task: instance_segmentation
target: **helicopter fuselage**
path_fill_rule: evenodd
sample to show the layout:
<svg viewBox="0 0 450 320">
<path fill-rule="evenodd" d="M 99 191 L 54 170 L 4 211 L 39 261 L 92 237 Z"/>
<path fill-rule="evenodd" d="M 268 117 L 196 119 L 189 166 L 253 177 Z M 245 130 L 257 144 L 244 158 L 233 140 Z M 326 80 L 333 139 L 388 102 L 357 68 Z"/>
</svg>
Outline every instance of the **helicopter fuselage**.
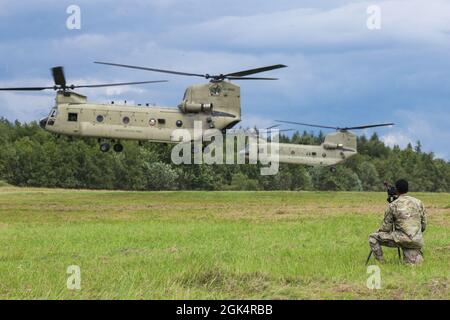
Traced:
<svg viewBox="0 0 450 320">
<path fill-rule="evenodd" d="M 265 162 L 276 161 L 280 163 L 299 164 L 310 166 L 334 166 L 357 154 L 357 148 L 356 135 L 349 131 L 341 131 L 328 134 L 325 137 L 324 142 L 319 145 L 311 145 L 287 143 L 267 143 L 267 152 L 259 153 L 265 156 L 262 160 Z M 253 140 L 253 144 L 257 140 L 259 144 L 266 145 L 267 139 L 259 137 Z M 248 159 L 250 155 L 249 148 L 244 151 Z M 272 151 L 273 146 L 277 148 L 276 152 Z"/>
<path fill-rule="evenodd" d="M 72 91 L 58 91 L 56 99 L 56 105 L 52 110 L 47 118 L 41 119 L 40 126 L 49 132 L 69 136 L 88 137 L 118 140 L 122 139 L 168 143 L 180 143 L 180 137 L 173 134 L 175 129 L 186 129 L 194 138 L 194 122 L 199 121 L 202 125 L 202 129 L 212 129 L 225 130 L 232 127 L 241 120 L 240 103 L 240 91 L 238 86 L 228 82 L 222 82 L 191 86 L 187 89 L 182 102 L 178 107 L 165 107 L 117 104 L 104 104 L 88 103 L 86 97 Z"/>
</svg>

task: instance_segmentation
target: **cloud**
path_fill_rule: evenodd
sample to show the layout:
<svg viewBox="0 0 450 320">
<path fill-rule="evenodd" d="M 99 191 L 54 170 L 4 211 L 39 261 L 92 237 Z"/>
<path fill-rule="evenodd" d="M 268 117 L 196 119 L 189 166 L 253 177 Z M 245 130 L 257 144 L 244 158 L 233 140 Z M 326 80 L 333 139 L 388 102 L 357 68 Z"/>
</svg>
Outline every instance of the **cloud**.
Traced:
<svg viewBox="0 0 450 320">
<path fill-rule="evenodd" d="M 387 145 L 391 147 L 398 146 L 402 148 L 406 147 L 408 143 L 412 144 L 413 139 L 410 138 L 400 131 L 395 131 L 397 132 L 392 132 L 381 136 L 381 140 Z"/>
<path fill-rule="evenodd" d="M 423 107 L 418 108 L 412 108 L 408 110 L 399 110 L 395 112 L 397 124 L 401 126 L 380 137 L 388 146 L 398 145 L 403 148 L 409 143 L 415 145 L 417 141 L 421 142 L 424 151 L 429 152 L 438 150 L 439 157 L 448 160 L 450 159 L 450 153 L 447 148 L 442 148 L 450 139 L 450 132 L 447 128 L 450 121 L 450 116 L 447 110 L 440 110 L 433 113 L 426 112 L 427 108 Z"/>
<path fill-rule="evenodd" d="M 54 98 L 48 95 L 32 94 L 28 94 L 25 96 L 12 93 L 2 93 L 0 97 L 0 116 L 10 120 L 18 120 L 28 122 L 38 120 L 48 114 L 54 103 Z"/>
<path fill-rule="evenodd" d="M 171 30 L 162 34 L 159 40 L 169 46 L 188 48 L 222 48 L 261 49 L 275 51 L 297 49 L 305 51 L 316 50 L 321 51 L 364 50 L 389 47 L 419 43 L 429 43 L 448 46 L 450 23 L 448 16 L 450 9 L 450 2 L 437 0 L 433 1 L 433 5 L 417 0 L 412 1 L 389 1 L 377 2 L 381 9 L 382 29 L 378 31 L 368 30 L 366 23 L 368 16 L 365 10 L 374 2 L 355 2 L 339 7 L 330 9 L 314 8 L 298 8 L 281 11 L 274 11 L 245 16 L 227 16 L 191 25 L 177 26 Z"/>
</svg>

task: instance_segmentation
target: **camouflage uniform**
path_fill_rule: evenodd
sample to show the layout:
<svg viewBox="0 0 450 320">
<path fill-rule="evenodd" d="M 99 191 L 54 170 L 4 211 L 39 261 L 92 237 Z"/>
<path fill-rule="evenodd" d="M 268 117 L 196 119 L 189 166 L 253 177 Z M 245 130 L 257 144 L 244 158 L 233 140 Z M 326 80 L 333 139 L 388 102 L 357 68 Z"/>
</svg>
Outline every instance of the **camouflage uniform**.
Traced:
<svg viewBox="0 0 450 320">
<path fill-rule="evenodd" d="M 369 236 L 369 244 L 376 259 L 382 262 L 384 261 L 383 254 L 381 246 L 394 247 L 399 247 L 403 249 L 403 258 L 406 263 L 419 263 L 423 260 L 421 249 L 424 245 L 422 233 L 425 231 L 427 223 L 426 211 L 422 202 L 415 198 L 404 194 L 388 205 L 383 222 L 379 230 Z"/>
</svg>

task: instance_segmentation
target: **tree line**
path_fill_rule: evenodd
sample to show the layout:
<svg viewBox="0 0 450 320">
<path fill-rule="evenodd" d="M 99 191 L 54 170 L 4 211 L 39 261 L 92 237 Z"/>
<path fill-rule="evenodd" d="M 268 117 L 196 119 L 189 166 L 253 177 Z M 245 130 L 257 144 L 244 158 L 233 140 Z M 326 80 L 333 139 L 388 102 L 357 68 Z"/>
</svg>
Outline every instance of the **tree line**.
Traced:
<svg viewBox="0 0 450 320">
<path fill-rule="evenodd" d="M 260 165 L 176 165 L 171 162 L 171 150 L 173 145 L 150 143 L 124 142 L 125 151 L 121 153 L 100 153 L 96 139 L 59 137 L 42 130 L 36 122 L 27 123 L 12 122 L 0 117 L 0 182 L 18 186 L 101 189 L 144 190 L 325 190 L 348 191 L 383 191 L 383 180 L 393 182 L 400 178 L 406 178 L 410 183 L 411 191 L 450 192 L 450 162 L 435 158 L 434 154 L 423 152 L 419 141 L 413 147 L 410 143 L 404 150 L 397 146 L 393 148 L 386 146 L 375 133 L 369 138 L 362 136 L 358 137 L 358 154 L 337 167 L 334 173 L 327 168 L 307 167 L 300 165 L 280 164 L 279 174 L 271 176 L 260 176 Z M 308 144 L 321 144 L 325 135 L 321 132 L 316 135 L 307 131 L 294 133 L 291 137 L 280 136 L 280 142 Z"/>
</svg>

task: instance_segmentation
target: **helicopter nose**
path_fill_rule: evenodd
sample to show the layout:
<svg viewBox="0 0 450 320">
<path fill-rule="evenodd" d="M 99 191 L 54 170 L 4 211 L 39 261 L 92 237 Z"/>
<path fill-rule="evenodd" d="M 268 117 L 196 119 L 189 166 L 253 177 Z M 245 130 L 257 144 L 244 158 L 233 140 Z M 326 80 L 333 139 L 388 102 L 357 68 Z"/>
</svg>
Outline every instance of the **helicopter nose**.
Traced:
<svg viewBox="0 0 450 320">
<path fill-rule="evenodd" d="M 48 118 L 49 117 L 44 117 L 46 118 L 42 118 L 39 122 L 39 126 L 43 129 L 47 128 L 46 127 L 46 125 Z"/>
</svg>

